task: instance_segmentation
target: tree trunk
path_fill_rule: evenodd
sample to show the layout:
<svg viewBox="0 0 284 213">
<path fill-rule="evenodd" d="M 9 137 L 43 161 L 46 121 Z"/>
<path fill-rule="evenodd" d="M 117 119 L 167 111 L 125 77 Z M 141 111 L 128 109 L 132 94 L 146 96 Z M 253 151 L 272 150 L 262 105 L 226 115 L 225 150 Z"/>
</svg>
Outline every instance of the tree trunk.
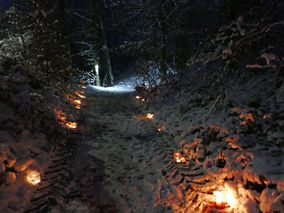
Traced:
<svg viewBox="0 0 284 213">
<path fill-rule="evenodd" d="M 167 75 L 167 73 L 166 73 L 168 68 L 167 63 L 167 49 L 166 45 L 167 39 L 167 28 L 165 6 L 166 8 L 166 1 L 164 0 L 160 0 L 160 15 L 159 20 L 160 24 L 161 39 L 160 60 L 160 76 L 162 80 L 165 80 Z"/>
<path fill-rule="evenodd" d="M 113 77 L 110 58 L 104 29 L 101 15 L 101 11 L 100 7 L 99 2 L 98 0 L 93 0 L 94 20 L 93 18 L 94 24 L 93 22 L 94 38 L 94 60 L 95 64 L 94 66 L 98 65 L 99 67 L 98 72 L 100 72 L 95 74 L 99 77 L 96 82 L 97 82 L 97 86 L 101 85 L 105 86 L 109 86 L 113 85 L 114 78 Z M 102 83 L 100 79 L 104 79 Z"/>
</svg>

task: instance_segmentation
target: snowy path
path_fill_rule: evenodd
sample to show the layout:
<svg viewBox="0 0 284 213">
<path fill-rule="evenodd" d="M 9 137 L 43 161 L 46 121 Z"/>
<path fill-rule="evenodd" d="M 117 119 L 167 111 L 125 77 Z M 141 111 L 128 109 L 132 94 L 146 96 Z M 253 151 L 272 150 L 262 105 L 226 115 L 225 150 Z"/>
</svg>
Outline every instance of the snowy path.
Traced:
<svg viewBox="0 0 284 213">
<path fill-rule="evenodd" d="M 104 174 L 103 183 L 105 188 L 111 196 L 120 212 L 165 212 L 166 210 L 161 207 L 154 208 L 159 188 L 159 181 L 163 178 L 161 174 L 162 168 L 162 155 L 161 145 L 168 142 L 169 138 L 166 134 L 157 132 L 157 128 L 153 120 L 138 121 L 134 115 L 142 115 L 146 113 L 139 110 L 139 105 L 135 99 L 134 94 L 113 94 L 103 95 L 93 94 L 95 97 L 88 115 L 86 115 L 88 125 L 92 130 L 94 137 L 86 143 L 91 147 L 87 154 L 103 162 L 104 170 Z"/>
<path fill-rule="evenodd" d="M 67 140 L 60 143 L 54 152 L 52 163 L 44 174 L 42 182 L 35 192 L 31 204 L 26 212 L 77 213 L 114 213 L 118 212 L 127 213 L 165 213 L 169 212 L 181 213 L 186 212 L 190 213 L 219 212 L 220 208 L 215 201 L 216 197 L 213 192 L 229 191 L 235 195 L 237 189 L 243 190 L 240 197 L 234 198 L 234 202 L 220 212 L 258 212 L 258 204 L 255 200 L 260 199 L 273 188 L 281 190 L 282 182 L 277 180 L 282 173 L 275 173 L 275 177 L 267 175 L 272 178 L 271 182 L 261 183 L 248 166 L 253 165 L 254 159 L 263 148 L 259 147 L 255 148 L 248 143 L 236 145 L 240 137 L 234 129 L 228 130 L 217 125 L 204 126 L 188 124 L 184 128 L 175 129 L 176 126 L 172 122 L 182 121 L 181 117 L 170 114 L 173 110 L 156 111 L 157 117 L 152 120 L 138 118 L 149 113 L 148 108 L 161 103 L 151 99 L 150 105 L 144 105 L 135 100 L 135 93 L 127 93 L 123 94 L 86 90 L 87 100 L 82 109 L 82 115 L 78 122 L 80 129 L 79 133 L 67 131 Z M 186 154 L 187 162 L 183 164 L 176 164 L 173 159 L 173 154 L 177 152 Z M 167 127 L 166 131 L 158 132 L 156 126 L 166 118 L 171 122 Z M 272 160 L 275 152 L 268 153 Z M 260 202 L 267 203 L 265 196 Z M 256 169 L 260 164 L 256 161 Z M 227 116 L 235 117 L 233 113 Z M 248 194 L 253 198 L 248 200 Z M 191 115 L 195 116 L 191 109 Z M 75 139 L 69 141 L 70 137 Z M 70 141 L 75 141 L 74 145 Z"/>
<path fill-rule="evenodd" d="M 99 92 L 90 90 L 86 92 L 88 103 L 83 109 L 83 117 L 81 121 L 83 137 L 79 134 L 73 133 L 73 137 L 78 137 L 81 141 L 74 145 L 63 144 L 59 146 L 53 159 L 53 165 L 45 172 L 41 186 L 37 189 L 27 212 L 50 212 L 54 213 L 65 212 L 83 213 L 104 212 L 110 213 L 114 212 L 157 213 L 172 212 L 161 200 L 168 198 L 169 193 L 176 193 L 175 188 L 170 188 L 165 176 L 170 167 L 175 167 L 172 157 L 175 149 L 171 144 L 171 137 L 164 132 L 158 132 L 156 120 L 137 120 L 136 115 L 147 115 L 142 110 L 141 104 L 137 102 L 133 93 L 120 94 Z"/>
</svg>

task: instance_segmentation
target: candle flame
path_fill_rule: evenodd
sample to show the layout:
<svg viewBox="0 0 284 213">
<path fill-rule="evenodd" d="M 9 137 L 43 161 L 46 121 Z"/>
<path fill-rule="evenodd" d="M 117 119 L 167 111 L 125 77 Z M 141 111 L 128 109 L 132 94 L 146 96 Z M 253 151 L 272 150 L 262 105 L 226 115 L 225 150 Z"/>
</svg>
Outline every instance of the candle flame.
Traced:
<svg viewBox="0 0 284 213">
<path fill-rule="evenodd" d="M 41 182 L 41 180 L 40 173 L 37 171 L 32 170 L 34 171 L 29 171 L 26 177 L 27 182 L 32 185 L 36 185 Z"/>
<path fill-rule="evenodd" d="M 65 124 L 67 128 L 72 129 L 76 129 L 77 127 L 77 123 L 75 122 L 68 122 Z"/>
</svg>

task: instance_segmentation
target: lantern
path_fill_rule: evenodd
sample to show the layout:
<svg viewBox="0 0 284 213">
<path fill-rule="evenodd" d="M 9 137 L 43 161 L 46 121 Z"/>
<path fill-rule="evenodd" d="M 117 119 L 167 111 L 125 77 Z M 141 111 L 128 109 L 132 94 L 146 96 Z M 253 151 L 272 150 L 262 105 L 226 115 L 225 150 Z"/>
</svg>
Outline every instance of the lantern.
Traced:
<svg viewBox="0 0 284 213">
<path fill-rule="evenodd" d="M 33 171 L 28 171 L 27 175 L 26 176 L 26 180 L 29 184 L 34 185 L 36 185 L 41 182 L 41 180 L 40 173 L 38 171 L 32 170 Z"/>
</svg>

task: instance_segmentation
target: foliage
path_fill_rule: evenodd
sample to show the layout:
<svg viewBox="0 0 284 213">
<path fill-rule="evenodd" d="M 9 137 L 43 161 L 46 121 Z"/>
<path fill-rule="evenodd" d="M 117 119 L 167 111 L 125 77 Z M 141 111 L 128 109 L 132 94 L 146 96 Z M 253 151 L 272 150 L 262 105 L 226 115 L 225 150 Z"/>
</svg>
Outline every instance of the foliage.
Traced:
<svg viewBox="0 0 284 213">
<path fill-rule="evenodd" d="M 13 7 L 6 12 L 1 20 L 1 26 L 5 33 L 2 33 L 2 39 L 1 55 L 8 57 L 12 57 L 25 67 L 30 76 L 42 84 L 47 84 L 61 80 L 65 80 L 70 77 L 71 72 L 70 59 L 68 50 L 69 48 L 65 39 L 64 33 L 61 27 L 63 23 L 59 19 L 58 5 L 48 5 L 44 3 L 44 1 L 30 1 L 24 4 L 24 10 L 22 7 L 21 9 Z M 6 48 L 8 44 L 10 48 Z"/>
</svg>

